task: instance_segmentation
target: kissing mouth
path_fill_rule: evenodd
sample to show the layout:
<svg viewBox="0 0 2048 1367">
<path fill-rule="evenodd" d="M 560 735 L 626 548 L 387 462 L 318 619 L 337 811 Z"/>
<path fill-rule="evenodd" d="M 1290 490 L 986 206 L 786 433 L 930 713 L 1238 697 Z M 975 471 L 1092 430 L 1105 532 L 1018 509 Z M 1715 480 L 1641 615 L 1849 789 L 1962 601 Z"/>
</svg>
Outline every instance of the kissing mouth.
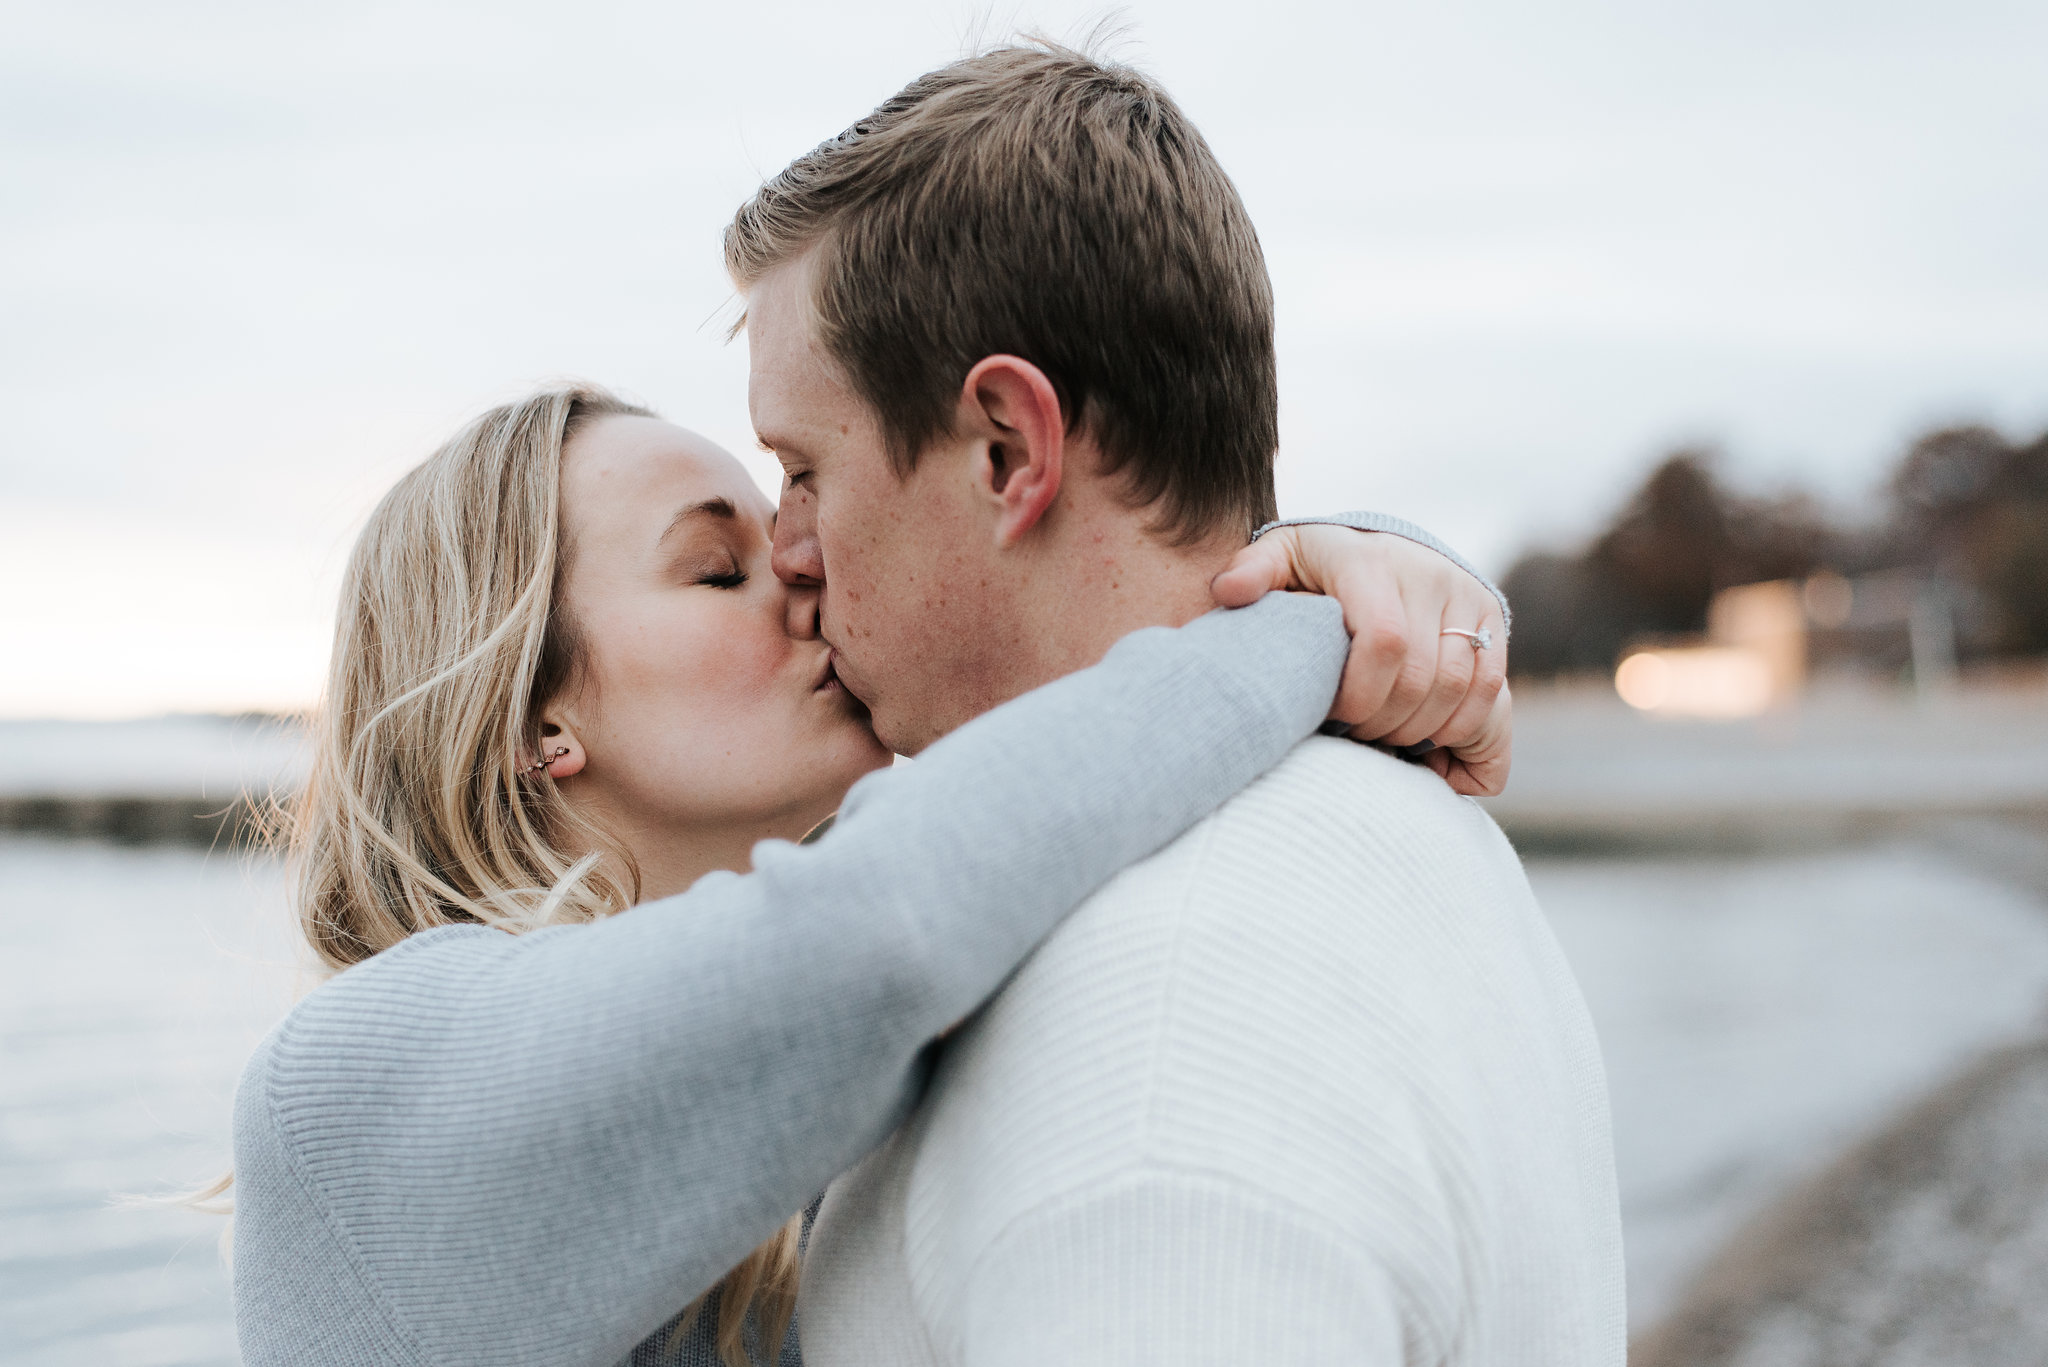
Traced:
<svg viewBox="0 0 2048 1367">
<path fill-rule="evenodd" d="M 869 705 L 866 701 L 839 673 L 840 653 L 835 649 L 830 649 L 827 655 L 813 689 L 814 693 L 835 694 L 860 711 L 864 715 Z"/>
<path fill-rule="evenodd" d="M 837 655 L 836 650 L 828 650 L 813 685 L 813 692 L 836 691 L 844 691 L 844 685 L 837 674 L 836 663 Z"/>
</svg>

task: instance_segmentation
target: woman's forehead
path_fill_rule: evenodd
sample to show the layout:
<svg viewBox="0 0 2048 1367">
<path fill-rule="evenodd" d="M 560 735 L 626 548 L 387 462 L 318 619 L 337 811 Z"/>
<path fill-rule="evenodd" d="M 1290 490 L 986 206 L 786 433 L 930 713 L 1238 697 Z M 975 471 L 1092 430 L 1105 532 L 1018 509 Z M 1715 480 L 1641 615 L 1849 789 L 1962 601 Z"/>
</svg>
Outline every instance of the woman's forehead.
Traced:
<svg viewBox="0 0 2048 1367">
<path fill-rule="evenodd" d="M 765 522 L 773 518 L 774 506 L 734 456 L 698 434 L 659 419 L 630 415 L 609 415 L 584 428 L 564 449 L 563 492 L 572 516 L 665 523 L 677 506 L 723 498 L 747 517 Z"/>
</svg>

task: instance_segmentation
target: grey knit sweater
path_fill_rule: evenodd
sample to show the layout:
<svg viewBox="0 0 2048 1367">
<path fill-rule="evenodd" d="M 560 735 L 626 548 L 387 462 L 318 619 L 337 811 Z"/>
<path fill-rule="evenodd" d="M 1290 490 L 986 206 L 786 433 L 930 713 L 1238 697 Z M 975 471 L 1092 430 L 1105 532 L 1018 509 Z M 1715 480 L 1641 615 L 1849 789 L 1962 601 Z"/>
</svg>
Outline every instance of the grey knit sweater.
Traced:
<svg viewBox="0 0 2048 1367">
<path fill-rule="evenodd" d="M 871 775 L 853 788 L 836 828 L 812 846 L 763 842 L 748 875 L 720 874 L 602 922 L 514 936 L 472 925 L 425 932 L 338 976 L 305 999 L 255 1052 L 241 1083 L 235 1112 L 237 1320 L 248 1367 L 386 1364 L 610 1365 L 661 1360 L 661 1341 L 641 1343 L 893 1128 L 920 1091 L 928 1042 L 983 1001 L 1060 918 L 1118 870 L 1156 850 L 1280 760 L 1328 711 L 1347 648 L 1335 602 L 1274 594 L 1255 607 L 1126 637 L 1101 663 L 996 709 L 931 747 L 916 765 Z"/>
</svg>

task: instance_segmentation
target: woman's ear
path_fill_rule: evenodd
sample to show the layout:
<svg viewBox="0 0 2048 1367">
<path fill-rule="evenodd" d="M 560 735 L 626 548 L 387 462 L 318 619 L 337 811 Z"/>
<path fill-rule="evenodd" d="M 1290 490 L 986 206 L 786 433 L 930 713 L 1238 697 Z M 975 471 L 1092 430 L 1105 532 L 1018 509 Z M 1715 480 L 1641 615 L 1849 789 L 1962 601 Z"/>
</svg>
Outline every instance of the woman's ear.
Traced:
<svg viewBox="0 0 2048 1367">
<path fill-rule="evenodd" d="M 976 469 L 978 495 L 994 503 L 998 544 L 1012 545 L 1040 522 L 1058 494 L 1062 483 L 1066 428 L 1059 398 L 1047 376 L 1035 365 L 1014 355 L 986 356 L 971 369 L 964 381 L 961 398 L 965 429 L 981 437 L 985 449 Z"/>
<path fill-rule="evenodd" d="M 529 777 L 537 777 L 543 773 L 558 781 L 579 773 L 587 763 L 587 754 L 571 729 L 556 720 L 543 720 L 540 729 L 540 743 L 538 753 L 521 753 L 521 773 Z"/>
</svg>

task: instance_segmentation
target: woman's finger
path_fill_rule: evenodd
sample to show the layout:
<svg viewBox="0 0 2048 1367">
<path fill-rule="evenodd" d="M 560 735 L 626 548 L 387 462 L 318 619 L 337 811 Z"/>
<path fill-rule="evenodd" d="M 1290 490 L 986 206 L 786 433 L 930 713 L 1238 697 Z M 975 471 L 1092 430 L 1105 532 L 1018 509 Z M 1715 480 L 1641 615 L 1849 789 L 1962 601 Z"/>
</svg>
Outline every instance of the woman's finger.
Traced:
<svg viewBox="0 0 2048 1367">
<path fill-rule="evenodd" d="M 1382 715 L 1410 669 L 1413 631 L 1407 610 L 1395 583 L 1374 575 L 1347 576 L 1339 594 L 1347 627 L 1352 634 L 1350 649 L 1332 713 L 1334 719 L 1367 724 L 1368 735 L 1355 728 L 1351 734 L 1357 739 L 1377 739 L 1385 730 L 1371 730 L 1370 721 Z"/>
<path fill-rule="evenodd" d="M 1505 647 L 1496 636 L 1489 648 L 1474 653 L 1474 672 L 1463 698 L 1451 716 L 1429 734 L 1429 738 L 1440 746 L 1454 751 L 1479 744 L 1487 734 L 1496 702 L 1506 688 Z"/>
<path fill-rule="evenodd" d="M 1379 673 L 1373 695 L 1378 705 L 1364 714 L 1351 733 L 1354 739 L 1382 741 L 1404 725 L 1427 700 L 1440 665 L 1435 623 L 1441 616 L 1442 594 L 1433 583 L 1424 591 L 1400 595 L 1400 601 L 1383 609 L 1374 646 L 1374 660 Z M 1354 625 L 1353 659 L 1355 668 L 1362 636 Z M 1413 739 L 1420 740 L 1427 733 L 1418 733 Z"/>
<path fill-rule="evenodd" d="M 1484 723 L 1505 679 L 1505 635 L 1498 599 L 1467 581 L 1458 583 L 1437 630 L 1446 647 L 1446 663 L 1456 654 L 1453 643 L 1464 645 L 1467 654 L 1458 658 L 1458 695 L 1445 712 L 1435 712 L 1449 692 L 1449 677 L 1439 677 L 1442 686 L 1417 720 L 1431 725 L 1425 736 L 1440 746 L 1455 748 L 1466 743 Z"/>
<path fill-rule="evenodd" d="M 1505 789 L 1512 757 L 1512 691 L 1504 687 L 1497 695 L 1480 730 L 1468 744 L 1456 750 L 1441 750 L 1430 753 L 1449 755 L 1448 769 L 1440 771 L 1456 792 L 1471 796 L 1496 796 Z"/>
<path fill-rule="evenodd" d="M 1213 599 L 1218 605 L 1231 608 L 1248 606 L 1270 591 L 1290 587 L 1295 582 L 1296 574 L 1291 554 L 1292 540 L 1286 535 L 1295 529 L 1281 528 L 1240 550 L 1225 569 L 1212 580 L 1210 586 Z"/>
<path fill-rule="evenodd" d="M 1434 739 L 1440 745 L 1447 743 L 1437 734 L 1465 701 L 1476 670 L 1475 653 L 1468 638 L 1442 634 L 1442 627 L 1436 629 L 1437 647 L 1434 676 L 1423 699 L 1409 716 L 1387 734 L 1386 740 L 1396 746 L 1412 745 L 1425 739 Z"/>
</svg>

